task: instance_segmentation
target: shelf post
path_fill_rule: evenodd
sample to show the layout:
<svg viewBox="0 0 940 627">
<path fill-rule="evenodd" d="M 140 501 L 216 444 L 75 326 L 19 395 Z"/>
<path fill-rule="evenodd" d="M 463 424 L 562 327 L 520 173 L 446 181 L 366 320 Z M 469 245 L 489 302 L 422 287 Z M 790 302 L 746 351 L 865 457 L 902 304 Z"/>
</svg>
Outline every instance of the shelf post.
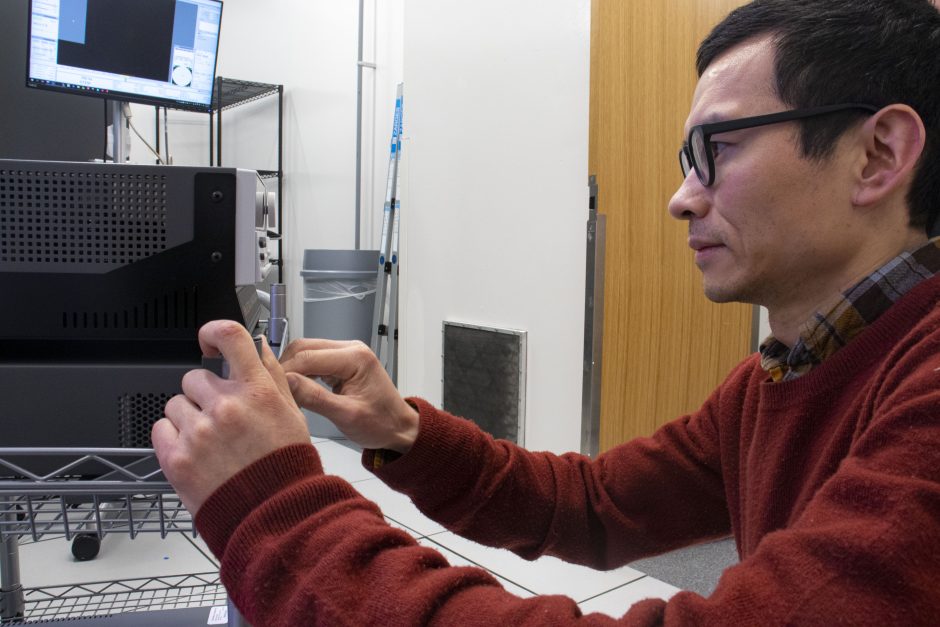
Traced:
<svg viewBox="0 0 940 627">
<path fill-rule="evenodd" d="M 283 225 L 283 180 L 284 176 L 283 157 L 283 96 L 284 88 L 283 84 L 278 84 L 277 93 L 278 119 L 278 146 L 277 169 L 277 224 L 278 232 L 280 236 L 277 241 L 278 255 L 277 262 L 278 278 L 278 282 L 284 282 L 283 243 L 284 228 Z"/>
<path fill-rule="evenodd" d="M 221 166 L 222 142 L 222 109 L 224 105 L 222 96 L 223 84 L 223 77 L 217 77 L 218 97 L 216 122 L 217 126 L 216 131 L 216 140 L 217 144 L 216 151 L 216 166 Z"/>
<path fill-rule="evenodd" d="M 2 546 L 0 546 L 0 618 L 4 621 L 23 617 L 25 613 L 25 601 L 20 572 L 18 536 L 14 533 L 2 533 Z M 5 526 L 16 523 L 17 512 L 13 503 L 8 500 L 1 500 L 0 505 L 0 518 Z"/>
</svg>

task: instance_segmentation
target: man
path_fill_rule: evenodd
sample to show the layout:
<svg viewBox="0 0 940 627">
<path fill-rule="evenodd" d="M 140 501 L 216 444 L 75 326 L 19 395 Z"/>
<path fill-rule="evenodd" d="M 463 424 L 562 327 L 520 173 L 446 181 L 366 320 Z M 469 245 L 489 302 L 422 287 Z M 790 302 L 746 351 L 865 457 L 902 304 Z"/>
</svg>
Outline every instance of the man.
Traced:
<svg viewBox="0 0 940 627">
<path fill-rule="evenodd" d="M 709 299 L 765 304 L 774 336 L 735 369 L 698 411 L 596 459 L 525 452 L 417 399 L 403 400 L 363 345 L 304 339 L 289 346 L 280 366 L 268 350 L 259 363 L 246 332 L 233 323 L 211 322 L 199 334 L 205 352 L 229 359 L 233 376 L 225 382 L 204 371 L 191 371 L 152 434 L 161 463 L 222 566 L 222 577 L 236 603 L 253 624 L 521 625 L 613 624 L 609 616 L 581 616 L 574 602 L 563 597 L 513 598 L 481 569 L 447 567 L 442 557 L 385 524 L 376 508 L 341 479 L 324 475 L 293 399 L 327 416 L 365 449 L 364 462 L 391 486 L 407 493 L 422 511 L 461 535 L 533 558 L 544 553 L 600 568 L 613 568 L 646 555 L 733 533 L 741 556 L 708 599 L 689 592 L 633 605 L 617 624 L 778 624 L 925 625 L 940 622 L 940 248 L 924 234 L 940 206 L 940 13 L 926 0 L 757 0 L 727 17 L 699 47 L 699 76 L 679 160 L 686 178 L 668 206 L 672 216 L 689 222 L 689 239 Z M 331 393 L 310 380 L 319 375 L 334 385 Z"/>
</svg>

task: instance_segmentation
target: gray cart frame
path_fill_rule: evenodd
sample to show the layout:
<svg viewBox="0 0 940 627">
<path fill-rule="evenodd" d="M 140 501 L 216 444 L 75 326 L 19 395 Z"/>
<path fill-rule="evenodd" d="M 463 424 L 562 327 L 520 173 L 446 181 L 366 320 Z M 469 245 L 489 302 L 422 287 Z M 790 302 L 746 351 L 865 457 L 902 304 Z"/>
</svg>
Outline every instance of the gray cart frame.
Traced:
<svg viewBox="0 0 940 627">
<path fill-rule="evenodd" d="M 0 481 L 0 620 L 3 624 L 112 616 L 129 612 L 156 612 L 186 608 L 225 605 L 228 598 L 216 572 L 25 589 L 20 578 L 19 561 L 19 540 L 25 536 L 37 540 L 48 534 L 63 535 L 70 540 L 80 534 L 95 533 L 102 539 L 110 533 L 127 533 L 133 538 L 142 533 L 158 533 L 164 538 L 171 533 L 196 533 L 192 518 L 159 470 L 139 471 L 140 467 L 159 468 L 152 449 L 26 448 L 0 448 L 0 467 L 25 478 Z M 106 479 L 87 480 L 73 476 L 74 468 L 93 461 L 111 469 Z M 31 471 L 29 465 L 37 460 L 60 464 L 55 471 L 39 474 Z M 228 626 L 246 625 L 230 604 Z M 160 618 L 152 615 L 152 625 Z"/>
</svg>

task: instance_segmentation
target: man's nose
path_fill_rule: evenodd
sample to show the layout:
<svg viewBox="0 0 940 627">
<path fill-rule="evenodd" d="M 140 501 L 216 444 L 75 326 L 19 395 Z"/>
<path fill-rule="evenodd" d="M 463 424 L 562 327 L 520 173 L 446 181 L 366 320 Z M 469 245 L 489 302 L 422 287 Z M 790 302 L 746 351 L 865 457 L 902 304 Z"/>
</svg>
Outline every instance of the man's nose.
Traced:
<svg viewBox="0 0 940 627">
<path fill-rule="evenodd" d="M 678 220 L 689 220 L 703 217 L 708 211 L 710 207 L 707 190 L 702 184 L 693 168 L 685 178 L 680 186 L 673 195 L 668 205 L 668 210 L 671 216 Z"/>
</svg>

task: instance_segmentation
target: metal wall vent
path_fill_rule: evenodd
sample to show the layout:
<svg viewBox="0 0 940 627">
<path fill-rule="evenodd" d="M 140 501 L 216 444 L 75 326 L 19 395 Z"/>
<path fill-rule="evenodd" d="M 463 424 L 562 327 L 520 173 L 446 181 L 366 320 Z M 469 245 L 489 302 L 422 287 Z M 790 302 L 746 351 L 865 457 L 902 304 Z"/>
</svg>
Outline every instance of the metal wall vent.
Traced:
<svg viewBox="0 0 940 627">
<path fill-rule="evenodd" d="M 198 318 L 198 305 L 197 292 L 195 288 L 188 290 L 182 290 L 143 302 L 135 306 L 117 311 L 63 311 L 61 315 L 62 328 L 67 329 L 192 329 L 196 327 Z"/>
<path fill-rule="evenodd" d="M 165 175 L 91 172 L 40 171 L 0 169 L 0 263 L 10 269 L 27 264 L 32 268 L 47 265 L 52 272 L 58 264 L 80 264 L 96 267 L 119 267 L 159 253 L 167 248 L 167 192 Z"/>
<path fill-rule="evenodd" d="M 524 446 L 525 418 L 526 347 L 526 332 L 491 328 L 445 321 L 443 325 L 443 394 L 442 405 L 444 410 L 473 421 L 494 437 L 509 440 Z"/>
<path fill-rule="evenodd" d="M 165 405 L 174 394 L 160 393 L 139 393 L 135 394 L 126 394 L 119 397 L 118 402 L 118 426 L 120 446 L 126 448 L 152 448 L 151 433 L 153 424 L 164 416 Z"/>
</svg>

